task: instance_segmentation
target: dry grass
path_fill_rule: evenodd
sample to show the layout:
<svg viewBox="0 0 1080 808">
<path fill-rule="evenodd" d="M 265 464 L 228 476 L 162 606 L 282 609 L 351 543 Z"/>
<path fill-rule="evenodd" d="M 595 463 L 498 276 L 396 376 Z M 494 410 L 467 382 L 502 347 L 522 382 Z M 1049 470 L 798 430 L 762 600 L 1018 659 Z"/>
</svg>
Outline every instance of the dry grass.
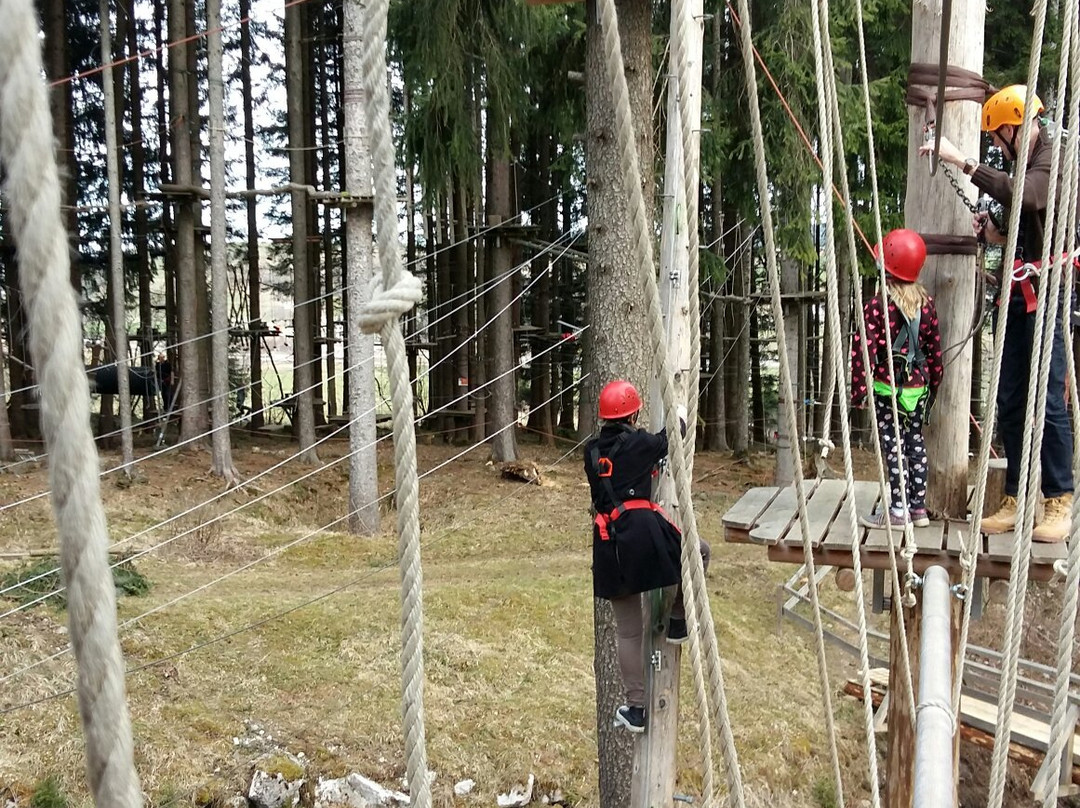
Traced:
<svg viewBox="0 0 1080 808">
<path fill-rule="evenodd" d="M 179 793 L 186 804 L 219 788 L 236 788 L 259 752 L 280 746 L 305 754 L 314 773 L 331 776 L 357 770 L 395 787 L 403 772 L 400 696 L 399 588 L 393 514 L 374 539 L 328 531 L 147 618 L 121 634 L 129 666 L 163 659 L 344 586 L 344 590 L 258 627 L 128 677 L 128 689 L 143 787 L 156 805 Z M 534 771 L 543 790 L 558 787 L 572 804 L 597 804 L 592 612 L 586 488 L 576 456 L 546 474 L 542 487 L 506 481 L 477 450 L 422 483 L 427 740 L 437 804 L 492 804 L 495 795 Z M 742 465 L 728 456 L 700 455 L 695 496 L 701 528 L 715 548 L 709 588 L 721 644 L 732 717 L 746 782 L 761 806 L 827 806 L 831 782 L 816 661 L 809 638 L 790 626 L 778 631 L 774 591 L 793 570 L 767 563 L 760 548 L 723 544 L 719 517 L 744 488 L 766 482 L 773 465 L 765 456 Z M 202 522 L 255 498 L 254 491 L 235 491 L 136 541 L 141 548 L 192 531 L 136 563 L 153 584 L 150 595 L 120 600 L 121 621 L 191 592 L 344 513 L 347 484 L 344 463 L 209 526 Z M 0 716 L 0 784 L 27 786 L 53 774 L 78 805 L 86 804 L 82 743 L 74 699 L 67 696 Z M 113 535 L 119 539 L 221 492 L 204 452 L 170 454 L 147 465 L 144 482 L 125 488 L 102 484 Z M 65 645 L 64 613 L 40 607 L 0 620 L 0 669 L 10 673 Z M 849 805 L 867 791 L 859 706 L 834 696 Z M 0 549 L 50 546 L 55 540 L 44 502 L 0 514 Z M 74 667 L 67 655 L 0 686 L 0 706 L 19 704 L 69 687 Z M 701 778 L 690 690 L 684 690 L 678 791 L 698 794 Z M 292 444 L 245 439 L 236 454 L 241 473 L 249 477 L 286 456 Z M 0 475 L 0 499 L 7 502 L 43 488 L 46 475 L 41 470 L 19 478 Z M 431 468 L 452 454 L 448 447 L 420 446 L 420 468 Z M 300 474 L 289 465 L 256 483 L 266 492 Z M 555 451 L 526 446 L 524 454 L 544 466 L 559 457 Z M 451 786 L 467 776 L 478 783 L 472 796 L 455 799 Z M 383 490 L 393 478 L 388 453 L 380 457 Z M 839 690 L 848 663 L 837 660 L 833 690 Z M 344 451 L 344 443 L 320 452 L 325 462 Z"/>
</svg>

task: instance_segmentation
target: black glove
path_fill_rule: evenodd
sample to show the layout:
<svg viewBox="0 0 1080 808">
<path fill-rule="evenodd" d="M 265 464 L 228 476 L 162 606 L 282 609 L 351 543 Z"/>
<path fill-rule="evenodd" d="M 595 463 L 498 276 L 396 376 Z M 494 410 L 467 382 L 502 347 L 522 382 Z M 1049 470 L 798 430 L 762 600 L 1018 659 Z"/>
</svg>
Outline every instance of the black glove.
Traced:
<svg viewBox="0 0 1080 808">
<path fill-rule="evenodd" d="M 931 410 L 936 400 L 936 391 L 931 391 L 922 399 L 922 421 L 924 425 L 928 425 L 930 421 Z"/>
</svg>

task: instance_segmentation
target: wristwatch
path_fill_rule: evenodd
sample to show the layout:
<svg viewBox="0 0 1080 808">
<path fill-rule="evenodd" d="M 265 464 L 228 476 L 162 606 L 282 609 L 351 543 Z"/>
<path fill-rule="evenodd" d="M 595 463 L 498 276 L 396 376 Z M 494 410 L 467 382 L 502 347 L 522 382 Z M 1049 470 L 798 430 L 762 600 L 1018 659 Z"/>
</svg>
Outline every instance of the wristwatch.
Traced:
<svg viewBox="0 0 1080 808">
<path fill-rule="evenodd" d="M 964 163 L 963 170 L 964 174 L 971 176 L 979 166 L 979 161 L 974 158 L 967 158 Z"/>
</svg>

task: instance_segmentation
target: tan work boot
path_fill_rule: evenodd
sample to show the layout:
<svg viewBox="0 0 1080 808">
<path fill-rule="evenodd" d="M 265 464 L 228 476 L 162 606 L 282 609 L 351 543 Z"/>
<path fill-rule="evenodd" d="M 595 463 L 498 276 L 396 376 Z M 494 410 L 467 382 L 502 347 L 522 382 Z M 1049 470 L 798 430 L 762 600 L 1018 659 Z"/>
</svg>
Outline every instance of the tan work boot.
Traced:
<svg viewBox="0 0 1080 808">
<path fill-rule="evenodd" d="M 983 519 L 981 523 L 981 532 L 987 534 L 999 534 L 1011 531 L 1015 528 L 1017 516 L 1017 502 L 1014 496 L 1005 495 L 997 512 Z"/>
<path fill-rule="evenodd" d="M 1044 503 L 1044 516 L 1039 525 L 1034 528 L 1031 540 L 1041 542 L 1062 542 L 1068 537 L 1071 527 L 1071 515 L 1073 500 L 1073 493 L 1067 493 L 1055 498 L 1045 498 Z"/>
</svg>

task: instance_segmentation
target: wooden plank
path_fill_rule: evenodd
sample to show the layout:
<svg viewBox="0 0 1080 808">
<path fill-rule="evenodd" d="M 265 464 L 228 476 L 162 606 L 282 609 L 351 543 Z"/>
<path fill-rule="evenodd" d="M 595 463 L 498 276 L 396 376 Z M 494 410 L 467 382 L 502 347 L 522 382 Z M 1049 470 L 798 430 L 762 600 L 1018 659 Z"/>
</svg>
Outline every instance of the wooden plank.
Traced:
<svg viewBox="0 0 1080 808">
<path fill-rule="evenodd" d="M 1066 559 L 1068 555 L 1068 546 L 1066 542 L 1045 543 L 1039 542 L 1033 542 L 1031 549 L 1032 562 L 1035 564 L 1043 564 L 1052 565 L 1059 560 Z"/>
<path fill-rule="evenodd" d="M 971 528 L 970 523 L 958 520 L 950 520 L 947 530 L 946 545 L 946 550 L 949 555 L 960 557 L 963 550 L 963 542 L 969 538 Z M 977 547 L 978 554 L 985 554 L 985 536 L 980 534 Z"/>
<path fill-rule="evenodd" d="M 986 555 L 989 560 L 998 562 L 1011 563 L 1013 549 L 1016 538 L 1014 532 L 1007 532 L 1002 534 L 986 535 L 987 549 Z"/>
<path fill-rule="evenodd" d="M 747 491 L 743 495 L 722 517 L 722 523 L 725 528 L 732 527 L 743 529 L 750 529 L 772 501 L 780 490 L 777 486 L 753 488 Z"/>
<path fill-rule="evenodd" d="M 822 480 L 807 503 L 807 512 L 808 534 L 812 546 L 816 548 L 826 535 L 844 497 L 846 486 L 845 480 L 828 479 Z M 802 547 L 802 530 L 796 518 L 784 541 Z"/>
<path fill-rule="evenodd" d="M 1012 718 L 1010 740 L 1045 753 L 1049 747 L 1050 728 L 1048 722 L 1014 711 Z M 991 733 L 995 731 L 998 711 L 997 704 L 966 694 L 961 698 L 961 710 L 964 723 Z M 1074 730 L 1072 747 L 1074 765 L 1080 762 L 1080 741 Z"/>
<path fill-rule="evenodd" d="M 797 508 L 797 498 L 794 486 L 787 486 L 780 491 L 766 510 L 758 520 L 757 525 L 749 534 L 752 541 L 767 544 L 774 543 L 784 536 L 796 516 Z M 809 498 L 819 481 L 819 479 L 804 481 L 803 486 L 804 495 Z"/>
<path fill-rule="evenodd" d="M 854 505 L 856 521 L 856 529 L 860 535 L 860 539 L 865 536 L 866 529 L 858 524 L 859 517 L 870 514 L 879 500 L 880 488 L 877 482 L 863 481 L 856 481 L 854 492 Z M 852 542 L 850 532 L 850 522 L 848 513 L 852 505 L 852 500 L 845 498 L 824 542 L 825 547 L 832 549 L 850 549 Z"/>
</svg>

